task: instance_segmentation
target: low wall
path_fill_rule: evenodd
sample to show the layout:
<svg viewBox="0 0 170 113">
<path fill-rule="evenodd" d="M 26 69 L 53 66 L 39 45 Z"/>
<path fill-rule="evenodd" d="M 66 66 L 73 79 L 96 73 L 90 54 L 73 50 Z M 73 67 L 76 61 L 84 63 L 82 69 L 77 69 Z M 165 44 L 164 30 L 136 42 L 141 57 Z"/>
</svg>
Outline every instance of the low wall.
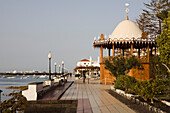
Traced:
<svg viewBox="0 0 170 113">
<path fill-rule="evenodd" d="M 56 81 L 60 81 L 58 80 L 47 80 L 44 82 L 37 82 L 29 83 L 28 85 L 28 89 L 27 90 L 23 90 L 22 93 L 22 95 L 26 97 L 27 101 L 36 101 L 37 100 L 39 96 L 41 96 L 49 90 L 55 86 L 59 85 L 59 82 L 53 82 Z"/>
</svg>

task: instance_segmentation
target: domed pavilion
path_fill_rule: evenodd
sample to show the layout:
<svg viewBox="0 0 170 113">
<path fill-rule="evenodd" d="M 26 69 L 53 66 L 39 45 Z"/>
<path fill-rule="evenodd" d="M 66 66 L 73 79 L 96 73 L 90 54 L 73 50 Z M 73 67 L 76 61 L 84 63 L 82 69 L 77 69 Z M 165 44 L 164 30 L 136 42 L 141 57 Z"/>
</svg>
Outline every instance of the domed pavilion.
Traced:
<svg viewBox="0 0 170 113">
<path fill-rule="evenodd" d="M 100 82 L 103 83 L 112 83 L 115 78 L 112 76 L 110 74 L 109 70 L 105 69 L 105 66 L 104 61 L 110 57 L 111 56 L 111 52 L 112 50 L 112 55 L 113 57 L 118 56 L 122 56 L 127 57 L 132 55 L 136 56 L 139 62 L 142 66 L 144 68 L 138 69 L 131 69 L 128 75 L 134 77 L 138 80 L 148 80 L 153 77 L 151 76 L 149 72 L 149 60 L 152 55 L 153 57 L 153 52 L 154 50 L 154 55 L 156 55 L 156 51 L 157 47 L 156 44 L 156 39 L 154 38 L 147 37 L 139 28 L 136 24 L 136 23 L 128 19 L 128 8 L 126 9 L 127 13 L 127 19 L 121 22 L 115 29 L 109 37 L 108 39 L 104 38 L 104 36 L 102 33 L 98 40 L 94 39 L 94 43 L 93 44 L 94 48 L 100 48 Z M 108 51 L 108 56 L 103 57 L 103 49 L 109 50 Z"/>
</svg>

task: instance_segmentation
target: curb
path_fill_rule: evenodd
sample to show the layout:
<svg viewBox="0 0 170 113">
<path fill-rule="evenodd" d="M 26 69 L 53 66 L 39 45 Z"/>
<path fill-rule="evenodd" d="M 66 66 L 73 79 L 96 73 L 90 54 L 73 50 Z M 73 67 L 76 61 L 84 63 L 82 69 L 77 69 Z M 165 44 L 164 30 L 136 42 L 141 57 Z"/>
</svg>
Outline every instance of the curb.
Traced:
<svg viewBox="0 0 170 113">
<path fill-rule="evenodd" d="M 67 90 L 74 82 L 75 81 L 71 81 L 71 82 L 67 88 L 61 93 L 57 100 L 59 100 Z"/>
<path fill-rule="evenodd" d="M 141 106 L 145 106 L 147 110 L 148 109 L 150 111 L 152 111 L 156 113 L 168 113 L 164 111 L 159 108 L 156 107 L 148 104 L 149 103 L 143 102 L 142 103 L 139 99 L 135 99 L 135 96 L 131 94 L 124 94 L 126 93 L 122 90 L 118 89 L 116 89 L 112 86 L 111 85 L 111 90 L 122 96 L 127 99 L 133 102 L 134 103 L 135 103 Z"/>
</svg>

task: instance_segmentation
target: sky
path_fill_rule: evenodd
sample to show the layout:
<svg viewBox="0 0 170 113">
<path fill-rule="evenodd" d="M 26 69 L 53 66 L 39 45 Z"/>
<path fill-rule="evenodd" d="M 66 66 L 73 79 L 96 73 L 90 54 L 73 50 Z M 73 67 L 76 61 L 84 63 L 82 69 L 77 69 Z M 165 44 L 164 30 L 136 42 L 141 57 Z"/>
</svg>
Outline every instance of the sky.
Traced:
<svg viewBox="0 0 170 113">
<path fill-rule="evenodd" d="M 57 69 L 63 60 L 65 64 L 65 68 L 72 72 L 76 66 L 76 62 L 86 58 L 87 60 L 92 55 L 93 60 L 97 60 L 97 57 L 100 56 L 100 48 L 93 48 L 93 43 L 94 37 L 98 37 L 102 33 L 107 36 L 112 33 L 116 26 L 122 21 L 126 19 L 125 3 L 129 3 L 129 20 L 135 21 L 142 12 L 142 9 L 146 7 L 144 7 L 143 3 L 149 3 L 149 0 L 0 0 L 0 72 L 5 72 L 17 70 L 18 71 L 30 71 L 34 70 L 41 71 L 48 71 L 48 54 L 51 50 L 52 56 L 52 71 L 54 71 L 54 63 L 57 62 Z M 103 54 L 105 55 L 107 54 L 106 49 Z"/>
</svg>

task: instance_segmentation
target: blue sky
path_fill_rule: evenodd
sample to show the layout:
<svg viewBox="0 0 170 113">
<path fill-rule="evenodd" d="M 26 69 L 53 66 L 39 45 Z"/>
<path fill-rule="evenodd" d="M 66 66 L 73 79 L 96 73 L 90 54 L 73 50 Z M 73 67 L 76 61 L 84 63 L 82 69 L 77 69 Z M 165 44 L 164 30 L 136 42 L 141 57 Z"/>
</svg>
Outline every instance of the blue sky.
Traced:
<svg viewBox="0 0 170 113">
<path fill-rule="evenodd" d="M 0 66 L 0 72 L 11 71 L 15 70 L 20 71 L 29 71 L 33 70 L 44 71 L 48 71 L 48 54 L 50 50 L 52 53 L 52 63 L 53 67 L 52 71 L 54 71 L 54 61 L 57 65 L 61 64 L 61 60 L 65 61 L 65 66 L 71 71 L 75 68 L 76 62 L 84 58 L 89 58 L 90 55 L 95 60 L 97 60 L 97 56 L 99 56 L 99 49 L 93 49 L 93 40 L 95 36 L 98 37 L 102 33 L 107 35 L 111 34 L 117 25 L 122 21 L 126 19 L 125 3 L 129 3 L 129 19 L 134 21 L 142 11 L 142 8 L 144 8 L 143 2 L 148 3 L 150 0 L 0 0 Z M 104 55 L 108 54 L 105 50 Z"/>
</svg>

